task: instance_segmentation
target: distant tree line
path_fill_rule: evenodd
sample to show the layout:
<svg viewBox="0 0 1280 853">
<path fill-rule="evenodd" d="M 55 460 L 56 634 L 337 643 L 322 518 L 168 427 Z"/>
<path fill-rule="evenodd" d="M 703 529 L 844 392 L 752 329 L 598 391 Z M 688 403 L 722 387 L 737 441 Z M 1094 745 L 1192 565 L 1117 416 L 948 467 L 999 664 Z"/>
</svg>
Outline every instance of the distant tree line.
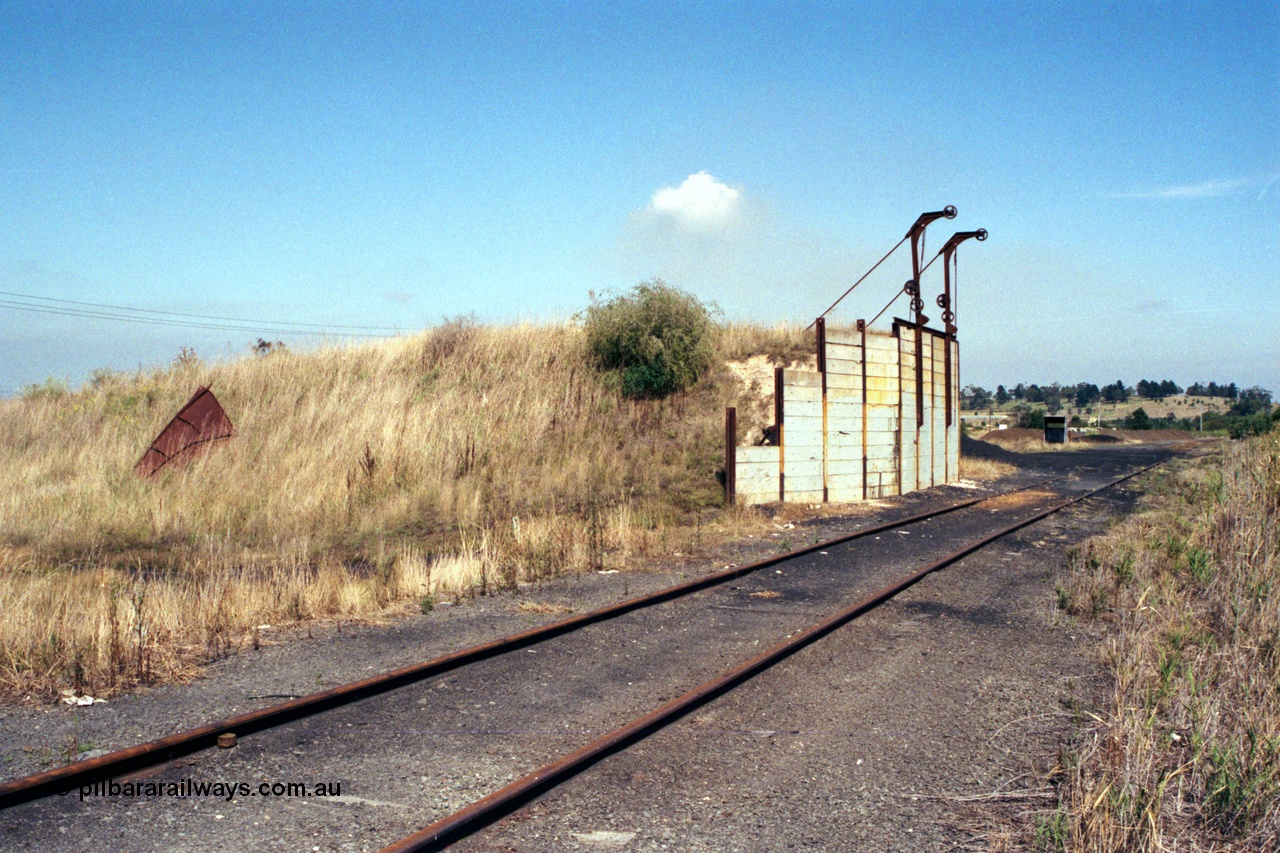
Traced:
<svg viewBox="0 0 1280 853">
<path fill-rule="evenodd" d="M 1138 397 L 1154 400 L 1160 400 L 1166 397 L 1180 395 L 1184 390 L 1171 380 L 1157 381 L 1143 379 L 1138 382 L 1135 389 Z"/>
<path fill-rule="evenodd" d="M 1082 409 L 1098 403 L 1125 403 L 1132 397 L 1157 401 L 1184 393 L 1183 387 L 1168 379 L 1159 381 L 1144 379 L 1129 387 L 1121 380 L 1100 387 L 1093 383 L 1084 382 L 1073 384 L 1053 383 L 1045 386 L 1020 383 L 1010 388 L 1000 384 L 993 393 L 980 386 L 970 385 L 962 389 L 961 396 L 967 408 L 984 409 L 994 405 L 1003 406 L 1011 401 L 1045 404 L 1052 412 L 1067 400 L 1076 408 Z M 1249 400 L 1271 402 L 1272 393 L 1257 386 L 1241 391 L 1236 384 L 1197 383 L 1185 388 L 1186 395 L 1219 398 L 1232 401 Z"/>
<path fill-rule="evenodd" d="M 1240 395 L 1235 382 L 1225 385 L 1220 385 L 1214 382 L 1210 382 L 1206 384 L 1197 382 L 1187 388 L 1186 393 L 1190 396 L 1196 396 L 1219 397 L 1234 400 Z"/>
<path fill-rule="evenodd" d="M 962 406 L 974 410 L 992 410 L 1014 401 L 1019 424 L 1032 428 L 1042 428 L 1044 413 L 1056 414 L 1069 404 L 1079 411 L 1092 413 L 1092 407 L 1103 403 L 1116 404 L 1135 398 L 1157 402 L 1183 393 L 1183 388 L 1171 380 L 1158 381 L 1144 379 L 1129 387 L 1121 380 L 1102 386 L 1090 383 L 1036 385 L 1020 383 L 1010 388 L 1000 384 L 993 393 L 975 384 L 961 390 Z M 1177 418 L 1172 411 L 1162 417 L 1154 417 L 1141 407 L 1110 425 L 1132 429 L 1178 428 L 1228 432 L 1234 437 L 1264 433 L 1280 422 L 1280 406 L 1272 410 L 1272 392 L 1257 386 L 1242 390 L 1235 383 L 1221 384 L 1211 382 L 1193 384 L 1184 391 L 1189 396 L 1216 397 L 1233 402 L 1226 412 L 1207 411 L 1194 417 Z M 1077 416 L 1072 419 L 1072 426 L 1083 426 L 1085 422 Z M 1043 404 L 1043 410 L 1029 404 Z"/>
</svg>

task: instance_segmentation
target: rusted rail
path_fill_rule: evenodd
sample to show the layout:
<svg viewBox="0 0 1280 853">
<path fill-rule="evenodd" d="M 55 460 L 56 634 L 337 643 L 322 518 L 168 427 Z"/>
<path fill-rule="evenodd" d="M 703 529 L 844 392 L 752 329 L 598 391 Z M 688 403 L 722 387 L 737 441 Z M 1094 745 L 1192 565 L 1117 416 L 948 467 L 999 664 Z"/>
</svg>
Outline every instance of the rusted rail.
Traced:
<svg viewBox="0 0 1280 853">
<path fill-rule="evenodd" d="M 907 576 L 797 634 L 770 649 L 656 709 L 616 729 L 417 832 L 382 849 L 381 853 L 425 853 L 442 850 L 491 824 L 600 761 L 649 736 L 877 606 L 936 571 L 954 563 L 993 542 L 1164 463 L 1160 462 L 1140 469 L 1092 491 L 1061 502 L 976 541 Z"/>
<path fill-rule="evenodd" d="M 475 663 L 548 640 L 637 610 L 670 601 L 816 551 L 956 511 L 1006 495 L 1037 488 L 1061 478 L 1055 477 L 997 495 L 970 499 L 933 510 L 864 528 L 849 534 L 739 567 L 729 569 L 560 621 L 350 683 L 82 761 L 0 783 L 0 810 L 86 785 L 160 765 L 215 746 L 220 735 L 234 734 L 239 738 L 381 694 Z"/>
</svg>

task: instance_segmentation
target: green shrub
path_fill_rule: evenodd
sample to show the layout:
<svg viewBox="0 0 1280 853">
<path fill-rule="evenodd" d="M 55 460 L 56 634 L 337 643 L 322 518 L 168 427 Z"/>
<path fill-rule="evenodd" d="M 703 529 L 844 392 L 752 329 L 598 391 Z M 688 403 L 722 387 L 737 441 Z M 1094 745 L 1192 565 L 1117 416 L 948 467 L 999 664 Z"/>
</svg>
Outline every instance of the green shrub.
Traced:
<svg viewBox="0 0 1280 853">
<path fill-rule="evenodd" d="M 1260 411 L 1246 417 L 1231 418 L 1227 427 L 1231 438 L 1236 439 L 1246 438 L 1250 436 L 1267 434 L 1273 428 L 1274 420 L 1267 413 Z"/>
<path fill-rule="evenodd" d="M 70 388 L 67 380 L 59 377 L 49 377 L 41 383 L 33 383 L 22 388 L 21 397 L 26 400 L 56 400 L 70 393 Z"/>
<path fill-rule="evenodd" d="M 1126 427 L 1135 430 L 1149 430 L 1153 428 L 1153 423 L 1150 417 L 1143 408 L 1136 408 L 1126 419 Z"/>
<path fill-rule="evenodd" d="M 691 387 L 712 362 L 714 326 L 710 309 L 694 296 L 656 279 L 638 285 L 629 292 L 605 302 L 595 302 L 584 312 L 588 356 L 597 368 L 614 374 L 623 394 L 635 398 L 662 397 Z"/>
</svg>

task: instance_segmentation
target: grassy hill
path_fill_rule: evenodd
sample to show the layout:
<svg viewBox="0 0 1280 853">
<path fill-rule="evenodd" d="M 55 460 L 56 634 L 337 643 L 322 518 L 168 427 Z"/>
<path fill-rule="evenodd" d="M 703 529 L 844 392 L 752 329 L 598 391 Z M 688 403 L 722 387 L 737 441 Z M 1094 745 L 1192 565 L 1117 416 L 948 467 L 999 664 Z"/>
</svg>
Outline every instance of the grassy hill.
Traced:
<svg viewBox="0 0 1280 853">
<path fill-rule="evenodd" d="M 620 565 L 631 556 L 687 550 L 752 520 L 745 513 L 724 512 L 720 483 L 724 406 L 739 405 L 745 427 L 768 416 L 764 402 L 724 365 L 763 352 L 783 362 L 809 354 L 813 342 L 798 329 L 733 326 L 720 331 L 716 364 L 691 391 L 663 400 L 628 400 L 609 388 L 585 360 L 581 328 L 571 324 L 490 327 L 459 321 L 390 342 L 249 355 L 226 364 L 206 364 L 188 353 L 167 367 L 130 374 L 100 372 L 78 391 L 46 383 L 0 404 L 0 614 L 0 691 L 16 694 L 69 686 L 99 695 L 128 684 L 183 678 L 195 666 L 251 639 L 256 626 L 321 617 L 360 617 L 394 604 L 430 607 L 437 596 L 483 592 L 555 574 Z M 150 480 L 137 477 L 132 467 L 159 430 L 200 385 L 211 385 L 239 433 L 193 462 L 164 469 Z"/>
<path fill-rule="evenodd" d="M 1078 416 L 1091 423 L 1096 416 L 1105 421 L 1122 421 L 1140 407 L 1152 418 L 1170 418 L 1178 420 L 1212 412 L 1225 413 L 1234 401 L 1219 397 L 1173 395 L 1157 401 L 1133 396 L 1123 403 L 1102 403 L 1091 407 L 1091 414 L 1064 401 L 1059 414 Z M 992 400 L 991 405 L 975 410 L 966 405 L 962 406 L 962 414 L 966 417 L 986 416 L 994 411 L 993 422 L 998 422 L 1003 414 L 1005 420 L 1016 419 L 1021 405 L 1030 410 L 1046 411 L 1046 404 L 1011 400 L 1002 405 Z"/>
</svg>

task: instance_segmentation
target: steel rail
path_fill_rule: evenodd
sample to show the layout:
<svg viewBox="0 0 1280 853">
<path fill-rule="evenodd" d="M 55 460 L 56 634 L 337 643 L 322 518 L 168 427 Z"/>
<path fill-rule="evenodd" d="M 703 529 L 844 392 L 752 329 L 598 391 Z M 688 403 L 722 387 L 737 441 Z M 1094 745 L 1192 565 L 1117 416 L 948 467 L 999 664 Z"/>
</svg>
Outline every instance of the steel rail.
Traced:
<svg viewBox="0 0 1280 853">
<path fill-rule="evenodd" d="M 607 757 L 651 735 L 903 591 L 935 571 L 952 564 L 999 539 L 1160 465 L 1161 461 L 1135 471 L 1094 490 L 1062 502 L 982 538 L 909 575 L 774 646 L 768 650 L 654 710 L 610 732 L 567 755 L 532 772 L 477 801 L 388 846 L 379 853 L 425 853 L 442 850 L 480 830 Z"/>
<path fill-rule="evenodd" d="M 239 738 L 388 692 L 465 666 L 520 649 L 638 610 L 688 595 L 819 550 L 953 512 L 981 503 L 1043 486 L 1063 477 L 1054 477 L 997 495 L 975 498 L 868 527 L 843 536 L 673 586 L 589 612 L 350 683 L 88 759 L 0 783 L 0 810 L 86 785 L 153 767 L 215 746 L 220 735 L 233 733 Z"/>
</svg>

